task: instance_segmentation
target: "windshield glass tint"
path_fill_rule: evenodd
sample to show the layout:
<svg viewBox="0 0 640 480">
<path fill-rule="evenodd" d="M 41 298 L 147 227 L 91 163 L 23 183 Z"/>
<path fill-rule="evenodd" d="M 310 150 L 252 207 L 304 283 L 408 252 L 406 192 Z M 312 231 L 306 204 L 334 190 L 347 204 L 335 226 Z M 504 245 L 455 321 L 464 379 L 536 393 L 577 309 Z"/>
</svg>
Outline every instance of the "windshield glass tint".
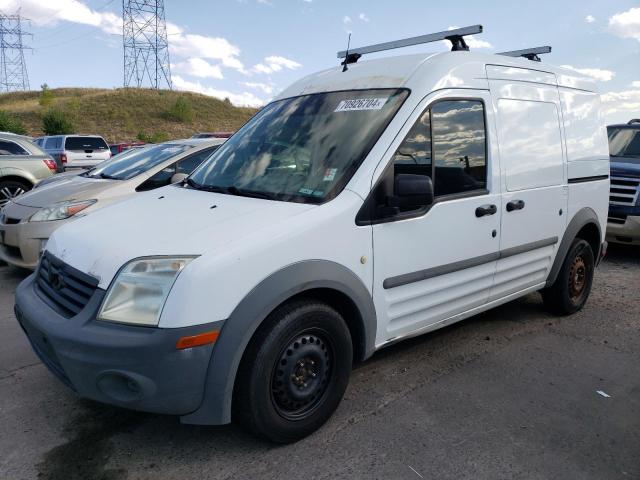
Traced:
<svg viewBox="0 0 640 480">
<path fill-rule="evenodd" d="M 98 137 L 67 137 L 65 143 L 65 150 L 107 150 L 108 146 L 102 138 Z"/>
<path fill-rule="evenodd" d="M 122 180 L 127 180 L 147 171 L 157 165 L 193 147 L 189 145 L 171 144 L 161 144 L 158 145 L 126 151 L 102 163 L 98 166 L 88 172 L 88 176 L 95 178 L 108 178 Z"/>
<path fill-rule="evenodd" d="M 610 155 L 617 156 L 634 157 L 640 159 L 640 129 L 624 128 L 608 128 Z"/>
<path fill-rule="evenodd" d="M 257 193 L 263 193 L 275 199 L 301 202 L 320 203 L 336 196 L 344 187 L 408 95 L 408 90 L 380 89 L 336 92 L 308 95 L 270 103 L 191 175 L 190 184 L 195 187 L 228 189 Z"/>
</svg>

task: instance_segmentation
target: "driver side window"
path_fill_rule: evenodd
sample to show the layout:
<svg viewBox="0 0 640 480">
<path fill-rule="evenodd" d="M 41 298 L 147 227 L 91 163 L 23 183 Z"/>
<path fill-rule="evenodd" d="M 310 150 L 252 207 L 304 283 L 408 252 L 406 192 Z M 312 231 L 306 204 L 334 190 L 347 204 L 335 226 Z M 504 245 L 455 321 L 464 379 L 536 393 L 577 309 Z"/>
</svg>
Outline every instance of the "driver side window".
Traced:
<svg viewBox="0 0 640 480">
<path fill-rule="evenodd" d="M 465 194 L 469 192 L 484 192 L 487 185 L 486 139 L 484 105 L 480 100 L 460 100 L 438 101 L 425 110 L 417 120 L 394 154 L 388 168 L 358 216 L 357 223 L 385 221 L 423 214 L 430 205 L 426 198 L 444 199 L 451 195 Z M 406 198 L 407 182 L 411 185 L 423 185 L 417 189 L 421 192 L 427 192 L 432 188 L 434 194 Z"/>
</svg>

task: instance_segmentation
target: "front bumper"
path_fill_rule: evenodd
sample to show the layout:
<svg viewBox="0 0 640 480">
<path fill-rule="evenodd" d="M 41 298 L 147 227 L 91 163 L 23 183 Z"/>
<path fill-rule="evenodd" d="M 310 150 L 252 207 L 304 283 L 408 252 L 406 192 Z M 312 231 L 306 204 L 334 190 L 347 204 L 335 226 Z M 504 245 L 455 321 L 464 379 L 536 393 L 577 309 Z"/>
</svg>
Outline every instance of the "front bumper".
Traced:
<svg viewBox="0 0 640 480">
<path fill-rule="evenodd" d="M 15 313 L 34 350 L 46 366 L 63 382 L 84 398 L 131 409 L 162 414 L 185 415 L 195 411 L 202 402 L 206 377 L 214 345 L 207 345 L 181 350 L 176 350 L 176 343 L 181 337 L 221 329 L 223 321 L 185 328 L 167 329 L 119 325 L 98 321 L 94 318 L 106 292 L 97 289 L 84 309 L 73 318 L 65 318 L 49 306 L 37 287 L 34 273 L 17 287 Z"/>
<path fill-rule="evenodd" d="M 630 216 L 615 218 L 613 223 L 611 217 L 607 224 L 606 240 L 610 242 L 631 244 L 636 245 L 640 245 L 640 216 Z"/>
<path fill-rule="evenodd" d="M 22 206 L 11 202 L 3 209 L 0 218 L 0 259 L 12 265 L 33 270 L 36 266 L 48 239 L 56 229 L 63 225 L 70 219 L 47 222 L 27 222 L 28 218 L 40 208 Z"/>
</svg>

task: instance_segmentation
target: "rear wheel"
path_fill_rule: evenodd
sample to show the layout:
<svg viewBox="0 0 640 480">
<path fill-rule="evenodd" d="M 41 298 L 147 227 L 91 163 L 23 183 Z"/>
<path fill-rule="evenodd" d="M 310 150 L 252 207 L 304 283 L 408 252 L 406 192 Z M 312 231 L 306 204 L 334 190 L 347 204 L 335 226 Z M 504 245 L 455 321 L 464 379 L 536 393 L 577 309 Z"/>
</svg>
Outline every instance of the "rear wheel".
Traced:
<svg viewBox="0 0 640 480">
<path fill-rule="evenodd" d="M 0 180 L 0 208 L 4 207 L 11 200 L 32 188 L 31 186 L 25 182 L 14 180 Z"/>
<path fill-rule="evenodd" d="M 328 305 L 315 300 L 299 300 L 279 308 L 265 321 L 248 346 L 238 372 L 234 398 L 234 417 L 251 433 L 277 443 L 290 443 L 305 437 L 320 427 L 332 414 L 339 404 L 347 386 L 352 364 L 352 345 L 349 331 L 340 314 Z"/>
<path fill-rule="evenodd" d="M 582 309 L 588 298 L 591 290 L 595 265 L 593 252 L 589 242 L 576 237 L 571 246 L 556 280 L 553 285 L 542 291 L 544 303 L 552 312 L 564 315 L 572 314 Z"/>
</svg>

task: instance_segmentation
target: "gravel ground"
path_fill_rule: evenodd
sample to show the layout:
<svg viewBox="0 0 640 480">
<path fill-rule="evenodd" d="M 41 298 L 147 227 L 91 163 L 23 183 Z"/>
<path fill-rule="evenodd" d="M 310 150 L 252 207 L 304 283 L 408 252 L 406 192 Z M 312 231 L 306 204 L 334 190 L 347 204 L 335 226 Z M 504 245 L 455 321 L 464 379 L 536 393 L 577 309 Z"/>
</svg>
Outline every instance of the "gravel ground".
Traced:
<svg viewBox="0 0 640 480">
<path fill-rule="evenodd" d="M 280 478 L 489 479 L 595 479 L 640 478 L 640 249 L 611 246 L 607 260 L 598 269 L 591 298 L 582 313 L 560 319 L 545 313 L 539 296 L 534 294 L 439 331 L 388 348 L 355 368 L 345 399 L 332 419 L 317 433 L 292 446 L 274 446 L 258 441 L 234 426 L 200 427 L 181 425 L 176 418 L 131 412 L 81 400 L 59 383 L 34 356 L 13 315 L 13 293 L 26 272 L 0 265 L 0 479 L 173 479 Z"/>
</svg>

